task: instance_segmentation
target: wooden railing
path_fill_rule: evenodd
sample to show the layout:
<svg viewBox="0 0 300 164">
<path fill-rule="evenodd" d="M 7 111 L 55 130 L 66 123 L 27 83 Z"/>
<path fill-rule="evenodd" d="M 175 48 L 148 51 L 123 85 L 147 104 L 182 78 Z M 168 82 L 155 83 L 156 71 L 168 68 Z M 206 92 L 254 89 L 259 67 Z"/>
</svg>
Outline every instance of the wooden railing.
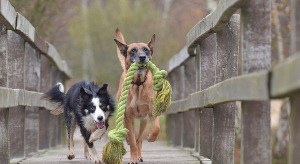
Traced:
<svg viewBox="0 0 300 164">
<path fill-rule="evenodd" d="M 31 155 L 39 150 L 55 146 L 62 143 L 65 132 L 62 120 L 62 116 L 54 116 L 50 114 L 48 109 L 52 109 L 50 104 L 40 99 L 42 93 L 48 90 L 53 85 L 58 82 L 64 83 L 67 79 L 71 77 L 71 72 L 65 61 L 61 60 L 60 56 L 54 47 L 50 44 L 44 41 L 39 37 L 31 23 L 24 17 L 15 10 L 8 0 L 0 0 L 0 25 L 1 29 L 0 36 L 0 163 L 18 162 L 18 160 Z"/>
<path fill-rule="evenodd" d="M 270 99 L 289 97 L 292 105 L 290 124 L 289 163 L 298 164 L 300 159 L 300 72 L 300 26 L 299 21 L 300 3 L 295 1 L 291 8 L 292 12 L 292 42 L 291 51 L 293 55 L 283 62 L 271 68 L 271 0 L 221 0 L 214 11 L 194 26 L 187 35 L 187 47 L 169 61 L 169 73 L 168 77 L 172 85 L 173 91 L 173 102 L 167 114 L 167 135 L 172 144 L 179 146 L 192 148 L 202 163 L 220 163 L 225 164 L 234 162 L 235 132 L 235 114 L 237 107 L 236 102 L 241 100 L 241 163 L 248 164 L 272 164 L 272 158 L 270 116 Z M 240 15 L 234 13 L 240 8 Z"/>
</svg>

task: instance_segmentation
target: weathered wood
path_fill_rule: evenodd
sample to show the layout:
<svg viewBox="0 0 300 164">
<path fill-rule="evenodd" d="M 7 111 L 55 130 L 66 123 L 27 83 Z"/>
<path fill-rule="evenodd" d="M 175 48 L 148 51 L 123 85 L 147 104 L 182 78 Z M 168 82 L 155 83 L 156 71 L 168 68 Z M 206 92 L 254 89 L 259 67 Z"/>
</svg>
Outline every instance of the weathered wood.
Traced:
<svg viewBox="0 0 300 164">
<path fill-rule="evenodd" d="M 270 18 L 271 8 L 271 0 L 247 0 L 241 10 L 241 44 L 242 66 L 242 72 L 245 74 L 262 70 L 270 69 L 271 63 L 271 23 Z M 242 102 L 242 140 L 241 153 L 242 159 L 241 163 L 247 164 L 249 163 L 254 164 L 258 164 L 262 163 L 267 164 L 271 164 L 271 141 L 270 118 L 270 101 L 261 101 L 257 102 L 253 101 L 248 101 L 246 102 Z"/>
<path fill-rule="evenodd" d="M 187 35 L 187 39 L 188 51 L 190 55 L 194 55 L 194 50 L 200 41 L 204 39 L 210 35 L 219 31 L 228 23 L 232 15 L 241 7 L 245 0 L 222 0 L 224 1 L 220 1 L 220 2 L 215 10 L 210 14 L 204 18 L 199 22 L 189 31 Z"/>
<path fill-rule="evenodd" d="M 192 110 L 183 113 L 183 147 L 187 147 L 194 148 L 194 131 L 190 129 L 195 129 L 195 112 L 196 111 Z M 195 57 L 190 59 L 184 63 L 184 88 L 184 97 L 186 97 L 196 89 L 196 78 L 195 74 L 196 72 Z"/>
<path fill-rule="evenodd" d="M 58 116 L 54 115 L 51 114 L 50 116 L 49 125 L 48 123 L 49 127 L 49 134 L 50 146 L 53 147 L 57 145 L 58 144 L 59 128 L 59 123 Z M 53 67 L 51 69 L 52 76 L 51 74 L 52 78 L 52 81 L 51 86 L 53 86 L 59 81 L 58 77 L 59 75 L 59 71 Z"/>
<path fill-rule="evenodd" d="M 196 109 L 195 110 L 195 131 L 194 135 L 195 135 L 194 141 L 195 149 L 196 154 L 200 156 L 199 149 L 200 151 L 200 108 Z M 200 58 L 201 52 L 199 44 L 196 49 L 196 51 L 197 55 L 195 57 L 196 73 L 196 91 L 201 91 L 201 69 Z"/>
<path fill-rule="evenodd" d="M 215 83 L 215 77 L 216 55 L 216 35 L 214 34 L 199 43 L 200 49 L 200 67 L 201 65 L 200 74 L 201 74 L 200 79 L 201 82 L 200 87 L 201 90 L 205 89 L 211 86 Z M 212 151 L 213 123 L 213 112 L 212 108 L 202 108 L 200 114 L 200 149 L 199 147 L 200 152 L 200 156 L 203 156 L 211 159 L 212 155 Z"/>
<path fill-rule="evenodd" d="M 283 62 L 277 65 L 272 69 L 271 75 L 271 94 L 272 98 L 282 98 L 300 90 L 300 77 L 299 73 L 300 67 L 300 53 L 297 53 L 287 59 Z"/>
<path fill-rule="evenodd" d="M 8 109 L 0 109 L 0 139 L 1 137 L 0 144 L 0 157 L 1 163 L 9 163 L 10 159 L 10 155 L 9 140 L 8 123 L 8 113 L 9 113 Z"/>
<path fill-rule="evenodd" d="M 172 98 L 173 100 L 177 100 L 183 98 L 184 96 L 184 68 L 185 67 L 181 66 L 173 70 L 171 78 L 173 88 L 175 88 L 177 89 L 172 92 Z M 174 123 L 177 130 L 177 134 L 178 135 L 174 136 L 174 145 L 182 145 L 183 131 L 183 115 L 181 114 L 177 114 L 174 119 L 176 120 L 175 123 Z M 169 111 L 171 111 L 173 110 L 171 107 Z"/>
<path fill-rule="evenodd" d="M 8 124 L 8 109 L 1 109 L 0 107 L 0 139 L 0 161 L 2 161 L 4 163 L 9 163 L 10 159 L 9 141 Z M 7 60 L 7 35 L 6 30 L 4 26 L 0 24 L 1 31 L 0 34 L 0 66 L 0 86 L 5 87 L 8 85 L 7 82 L 7 69 L 8 65 Z"/>
<path fill-rule="evenodd" d="M 34 43 L 35 35 L 35 29 L 31 23 L 22 15 L 19 13 L 17 13 L 17 21 L 16 30 L 20 32 L 18 33 L 23 36 L 25 40 L 30 41 L 28 42 Z"/>
<path fill-rule="evenodd" d="M 290 121 L 290 134 L 289 146 L 288 163 L 290 164 L 294 164 L 299 163 L 300 159 L 300 140 L 299 142 L 300 134 L 300 111 L 299 113 L 300 107 L 300 92 L 297 92 L 290 97 L 291 106 Z M 299 20 L 300 22 L 300 17 L 299 13 L 300 7 L 300 2 L 295 0 L 292 0 L 291 3 L 291 53 L 295 56 L 297 55 L 299 58 L 300 44 L 300 36 L 299 31 L 300 25 Z M 300 73 L 296 74 L 291 73 L 291 75 L 295 75 L 295 79 L 288 79 L 290 80 L 294 80 L 294 82 L 299 82 L 299 74 Z"/>
<path fill-rule="evenodd" d="M 45 111 L 42 107 L 40 111 L 39 109 L 39 149 L 44 149 L 49 148 L 49 142 L 50 144 L 49 137 L 49 125 L 50 115 L 49 111 Z M 46 92 L 50 89 L 52 85 L 52 81 L 51 66 L 49 62 L 45 56 L 41 56 L 41 75 L 43 75 L 41 78 L 40 92 Z"/>
<path fill-rule="evenodd" d="M 68 66 L 66 62 L 63 60 L 61 58 L 55 47 L 49 43 L 47 43 L 48 45 L 48 49 L 47 56 L 50 60 L 54 61 L 55 66 L 60 70 L 67 76 L 65 77 L 71 77 L 72 75 L 71 71 Z"/>
<path fill-rule="evenodd" d="M 13 29 L 15 28 L 16 24 L 17 14 L 14 8 L 10 3 L 9 0 L 1 0 L 0 5 L 0 19 L 1 23 L 3 23 L 7 28 L 12 30 Z"/>
<path fill-rule="evenodd" d="M 183 47 L 185 48 L 181 49 L 179 53 L 175 55 L 169 60 L 168 65 L 168 71 L 170 72 L 174 70 L 176 68 L 180 66 L 188 59 L 189 59 L 190 56 L 189 55 L 187 52 L 187 47 Z"/>
<path fill-rule="evenodd" d="M 235 102 L 230 102 L 215 106 L 213 111 L 214 115 L 213 152 L 212 163 L 234 163 L 234 149 L 235 131 L 234 127 L 235 123 L 235 114 L 236 106 Z M 238 75 L 237 62 L 239 39 L 239 15 L 233 15 L 228 24 L 224 28 L 224 29 L 217 33 L 217 53 L 216 76 L 216 83 L 220 82 L 227 79 Z"/>
<path fill-rule="evenodd" d="M 1 30 L 0 35 L 0 66 L 1 64 L 0 71 L 0 86 L 6 86 L 8 85 L 7 74 L 8 67 L 7 60 L 7 34 L 5 26 L 4 27 L 1 23 L 0 25 Z"/>
<path fill-rule="evenodd" d="M 24 89 L 24 52 L 25 54 L 24 45 L 24 41 L 19 35 L 12 31 L 8 30 L 7 34 L 8 43 L 7 41 L 8 72 L 7 71 L 8 78 L 8 87 L 15 88 Z M 24 128 L 25 112 L 24 107 L 18 106 L 20 107 L 9 108 L 9 118 L 8 122 L 10 141 L 10 157 L 13 158 L 24 157 Z"/>
<path fill-rule="evenodd" d="M 39 122 L 38 117 L 39 119 L 38 107 L 25 107 L 25 135 L 24 133 L 25 139 L 24 137 L 25 145 L 25 154 L 27 157 L 30 153 L 34 153 L 38 150 L 39 136 Z M 25 72 L 25 88 L 26 90 L 35 91 L 39 91 L 40 87 L 40 54 L 35 51 L 28 43 L 25 43 L 25 67 L 26 65 Z"/>
</svg>

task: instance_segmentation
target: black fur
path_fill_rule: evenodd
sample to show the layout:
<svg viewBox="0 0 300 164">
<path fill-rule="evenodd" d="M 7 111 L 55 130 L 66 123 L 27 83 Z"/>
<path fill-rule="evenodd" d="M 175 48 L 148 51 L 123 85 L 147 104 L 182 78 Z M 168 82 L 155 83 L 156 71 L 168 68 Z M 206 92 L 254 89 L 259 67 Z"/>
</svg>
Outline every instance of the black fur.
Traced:
<svg viewBox="0 0 300 164">
<path fill-rule="evenodd" d="M 113 99 L 111 95 L 107 91 L 107 84 L 100 86 L 93 82 L 82 81 L 73 85 L 66 94 L 59 90 L 59 84 L 56 85 L 51 89 L 48 92 L 44 93 L 43 98 L 47 99 L 51 102 L 56 103 L 64 108 L 64 117 L 68 132 L 68 137 L 70 137 L 70 133 L 72 122 L 73 120 L 80 127 L 80 131 L 88 146 L 91 148 L 93 147 L 93 143 L 90 143 L 89 140 L 91 133 L 84 127 L 83 118 L 84 117 L 93 112 L 93 110 L 91 107 L 91 102 L 93 98 L 99 98 L 102 105 L 101 109 L 105 112 L 109 112 L 108 118 L 105 119 L 105 125 L 107 130 L 108 126 L 108 120 L 112 115 L 115 109 L 115 104 Z M 109 109 L 106 107 L 109 106 Z M 86 110 L 88 111 L 86 114 Z"/>
</svg>

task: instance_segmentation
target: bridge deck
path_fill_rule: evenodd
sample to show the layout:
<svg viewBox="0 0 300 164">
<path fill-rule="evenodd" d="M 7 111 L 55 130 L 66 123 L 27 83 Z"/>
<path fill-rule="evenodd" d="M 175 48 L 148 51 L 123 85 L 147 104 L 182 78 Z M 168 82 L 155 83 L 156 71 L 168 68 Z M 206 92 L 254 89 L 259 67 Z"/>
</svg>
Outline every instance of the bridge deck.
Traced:
<svg viewBox="0 0 300 164">
<path fill-rule="evenodd" d="M 145 140 L 143 147 L 143 156 L 144 160 L 143 164 L 157 163 L 172 164 L 176 163 L 181 164 L 200 164 L 199 160 L 191 155 L 191 153 L 182 149 L 170 146 L 169 146 L 163 141 L 158 141 L 153 143 L 149 143 Z M 21 164 L 44 163 L 92 163 L 84 158 L 82 142 L 78 137 L 75 143 L 75 159 L 69 161 L 66 156 L 67 150 L 67 146 L 62 146 L 55 148 L 53 148 L 26 159 L 20 162 Z M 95 143 L 97 151 L 101 151 L 106 142 L 107 141 L 102 139 L 101 141 L 98 141 Z M 124 163 L 129 163 L 129 146 L 126 144 L 127 153 L 123 159 Z"/>
</svg>

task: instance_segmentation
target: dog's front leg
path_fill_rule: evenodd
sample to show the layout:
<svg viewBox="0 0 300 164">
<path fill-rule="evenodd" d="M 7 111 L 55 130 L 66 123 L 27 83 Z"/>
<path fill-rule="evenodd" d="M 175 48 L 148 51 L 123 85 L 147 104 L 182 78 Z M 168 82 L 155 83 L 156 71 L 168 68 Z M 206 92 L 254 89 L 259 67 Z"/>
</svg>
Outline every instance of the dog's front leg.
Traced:
<svg viewBox="0 0 300 164">
<path fill-rule="evenodd" d="M 99 155 L 98 154 L 96 148 L 95 150 L 95 146 L 91 146 L 93 147 L 90 147 L 90 149 L 92 153 L 93 157 L 92 156 L 94 163 L 101 164 L 101 160 L 102 161 Z"/>
<path fill-rule="evenodd" d="M 128 116 L 127 117 L 125 113 L 125 125 L 128 130 L 129 130 L 127 138 L 128 138 L 128 143 L 130 146 L 130 153 L 131 157 L 130 160 L 130 164 L 133 163 L 133 164 L 138 163 L 138 151 L 136 143 L 134 130 L 133 121 L 134 121 L 132 117 Z"/>
<path fill-rule="evenodd" d="M 89 142 L 93 142 L 99 139 L 101 139 L 101 137 L 105 134 L 106 130 L 106 128 L 101 128 L 103 129 L 98 129 L 92 133 L 90 137 Z"/>
</svg>

